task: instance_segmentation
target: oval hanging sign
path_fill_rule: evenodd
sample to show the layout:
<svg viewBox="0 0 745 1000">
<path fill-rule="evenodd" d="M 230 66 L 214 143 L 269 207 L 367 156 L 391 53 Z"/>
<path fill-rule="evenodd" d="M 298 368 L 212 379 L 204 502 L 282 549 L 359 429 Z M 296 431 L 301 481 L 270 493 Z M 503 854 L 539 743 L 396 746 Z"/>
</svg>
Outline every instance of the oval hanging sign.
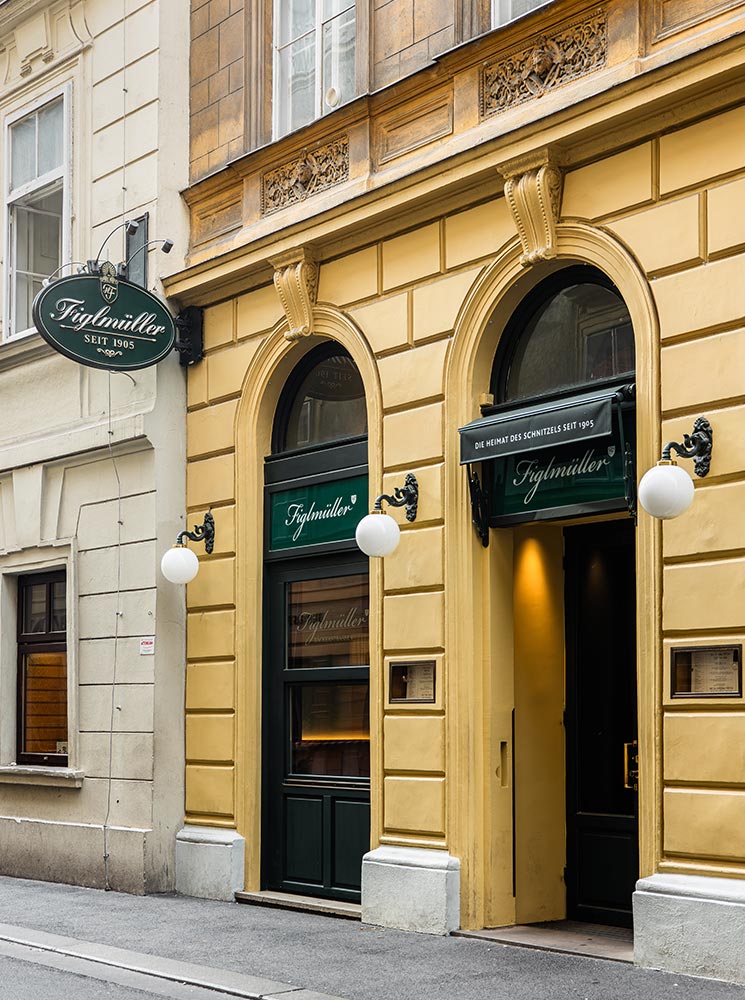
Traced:
<svg viewBox="0 0 745 1000">
<path fill-rule="evenodd" d="M 58 352 L 83 365 L 108 370 L 132 370 L 148 367 L 161 361 L 174 347 L 176 332 L 173 318 L 163 302 L 149 291 L 117 277 L 114 266 L 107 262 L 102 265 L 100 276 L 76 275 L 54 280 L 37 294 L 32 307 L 33 321 L 39 333 Z"/>
</svg>

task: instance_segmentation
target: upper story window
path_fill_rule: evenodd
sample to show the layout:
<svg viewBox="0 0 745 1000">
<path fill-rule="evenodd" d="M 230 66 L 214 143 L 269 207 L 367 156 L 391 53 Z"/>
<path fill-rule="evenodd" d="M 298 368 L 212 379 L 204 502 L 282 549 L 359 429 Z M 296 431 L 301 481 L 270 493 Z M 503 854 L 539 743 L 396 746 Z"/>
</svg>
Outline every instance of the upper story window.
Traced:
<svg viewBox="0 0 745 1000">
<path fill-rule="evenodd" d="M 274 139 L 278 138 L 332 111 L 355 96 L 355 60 L 356 12 L 354 0 L 275 0 L 273 28 L 274 68 Z"/>
<path fill-rule="evenodd" d="M 628 309 L 616 288 L 605 275 L 589 266 L 577 265 L 562 270 L 539 284 L 518 307 L 502 339 L 495 363 L 494 391 L 499 403 L 541 396 L 551 396 L 570 388 L 610 379 L 635 372 L 635 354 L 633 330 Z"/>
<path fill-rule="evenodd" d="M 274 451 L 292 450 L 336 443 L 362 437 L 367 433 L 366 403 L 363 383 L 359 371 L 351 358 L 338 344 L 325 344 L 310 353 L 304 363 L 299 366 L 290 380 L 280 403 L 281 416 L 277 423 L 279 430 Z"/>
<path fill-rule="evenodd" d="M 547 4 L 550 0 L 492 0 L 492 26 L 497 27 L 508 23 L 538 8 Z"/>
<path fill-rule="evenodd" d="M 64 259 L 66 188 L 68 184 L 66 147 L 65 98 L 60 96 L 8 123 L 6 134 L 8 152 L 6 194 L 7 216 L 5 285 L 7 292 L 7 312 L 5 318 L 5 339 L 29 332 L 33 327 L 31 305 L 45 278 L 60 266 Z"/>
</svg>

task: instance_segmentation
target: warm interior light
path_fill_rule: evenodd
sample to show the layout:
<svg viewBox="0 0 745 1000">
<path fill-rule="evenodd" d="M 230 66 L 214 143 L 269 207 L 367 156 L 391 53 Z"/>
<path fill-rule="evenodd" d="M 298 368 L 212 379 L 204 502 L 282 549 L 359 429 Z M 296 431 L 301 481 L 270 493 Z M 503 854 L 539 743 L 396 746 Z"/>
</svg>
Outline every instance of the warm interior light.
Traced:
<svg viewBox="0 0 745 1000">
<path fill-rule="evenodd" d="M 161 561 L 161 572 L 168 581 L 175 584 L 185 584 L 193 580 L 199 570 L 199 562 L 195 553 L 186 546 L 178 544 L 166 551 Z"/>
<path fill-rule="evenodd" d="M 691 505 L 694 495 L 694 486 L 690 475 L 674 462 L 662 461 L 645 473 L 639 484 L 638 498 L 641 505 L 651 516 L 661 519 L 669 519 L 679 516 Z"/>
<path fill-rule="evenodd" d="M 362 519 L 357 526 L 355 534 L 356 541 L 362 552 L 371 557 L 384 557 L 393 552 L 399 543 L 400 535 L 400 530 L 396 521 L 386 513 L 381 510 L 374 510 Z"/>
</svg>

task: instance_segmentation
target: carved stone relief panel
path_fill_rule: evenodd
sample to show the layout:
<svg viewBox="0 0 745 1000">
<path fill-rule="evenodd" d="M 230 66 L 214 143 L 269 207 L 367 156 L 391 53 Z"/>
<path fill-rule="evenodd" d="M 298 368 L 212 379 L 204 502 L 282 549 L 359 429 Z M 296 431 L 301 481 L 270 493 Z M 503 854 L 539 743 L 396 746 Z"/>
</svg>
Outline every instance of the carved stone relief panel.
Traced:
<svg viewBox="0 0 745 1000">
<path fill-rule="evenodd" d="M 534 98 L 538 98 L 555 89 L 604 66 L 607 58 L 607 26 L 605 10 L 594 13 L 590 18 L 574 21 L 552 34 L 538 37 L 529 45 L 516 49 L 497 62 L 486 65 L 482 70 L 481 89 L 481 116 L 487 117 Z"/>
<path fill-rule="evenodd" d="M 261 195 L 261 214 L 268 215 L 302 201 L 311 196 L 347 180 L 349 175 L 349 146 L 348 137 L 344 135 L 304 153 L 287 163 L 264 174 L 262 178 Z"/>
</svg>

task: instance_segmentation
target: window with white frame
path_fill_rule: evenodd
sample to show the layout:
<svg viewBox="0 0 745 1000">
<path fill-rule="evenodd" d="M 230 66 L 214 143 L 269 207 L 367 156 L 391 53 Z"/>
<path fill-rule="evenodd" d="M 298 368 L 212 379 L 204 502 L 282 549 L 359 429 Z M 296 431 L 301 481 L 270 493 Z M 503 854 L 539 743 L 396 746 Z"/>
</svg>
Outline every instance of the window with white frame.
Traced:
<svg viewBox="0 0 745 1000">
<path fill-rule="evenodd" d="M 492 26 L 497 27 L 508 23 L 542 6 L 544 6 L 551 0 L 492 0 Z"/>
<path fill-rule="evenodd" d="M 67 617 L 66 574 L 64 570 L 18 577 L 18 626 L 17 639 L 18 659 L 17 692 L 18 702 L 17 763 L 65 766 L 68 761 L 68 710 Z"/>
<path fill-rule="evenodd" d="M 6 203 L 7 207 L 6 262 L 6 284 L 7 304 L 5 339 L 28 332 L 33 328 L 31 305 L 45 278 L 63 263 L 66 181 L 65 99 L 62 95 L 11 122 L 7 127 Z"/>
<path fill-rule="evenodd" d="M 275 0 L 273 27 L 274 69 L 274 137 L 278 138 L 341 106 L 355 96 L 355 0 Z"/>
</svg>

